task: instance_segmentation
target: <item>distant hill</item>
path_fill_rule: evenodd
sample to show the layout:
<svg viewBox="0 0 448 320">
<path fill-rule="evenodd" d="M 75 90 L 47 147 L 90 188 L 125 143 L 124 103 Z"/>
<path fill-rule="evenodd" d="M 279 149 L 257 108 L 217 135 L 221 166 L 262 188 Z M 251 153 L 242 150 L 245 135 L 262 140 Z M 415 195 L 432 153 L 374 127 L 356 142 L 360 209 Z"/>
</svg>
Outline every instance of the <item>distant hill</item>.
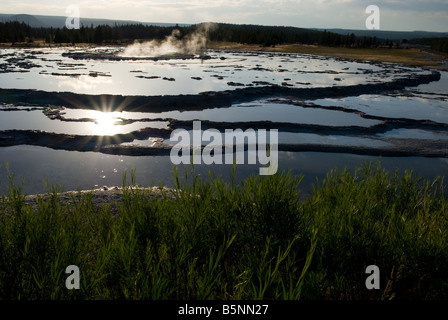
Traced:
<svg viewBox="0 0 448 320">
<path fill-rule="evenodd" d="M 11 22 L 16 21 L 21 23 L 23 22 L 29 25 L 34 28 L 44 27 L 48 27 L 50 26 L 46 25 L 40 20 L 35 16 L 31 15 L 24 14 L 10 15 L 0 14 L 0 22 Z"/>
<path fill-rule="evenodd" d="M 355 36 L 364 37 L 362 36 L 372 37 L 376 37 L 380 39 L 387 39 L 395 41 L 405 39 L 409 40 L 414 39 L 435 38 L 446 37 L 448 36 L 448 32 L 438 32 L 416 31 L 397 31 L 375 30 L 361 30 L 343 29 L 339 29 L 326 29 L 327 31 L 343 35 L 351 34 L 352 32 Z M 325 29 L 315 29 L 323 31 Z"/>
<path fill-rule="evenodd" d="M 31 27 L 36 28 L 44 27 L 63 28 L 65 25 L 67 17 L 63 16 L 51 16 L 39 15 L 17 14 L 0 14 L 0 22 L 5 22 L 14 21 L 23 22 L 30 25 Z M 160 26 L 165 26 L 167 27 L 176 25 L 176 23 L 160 23 L 146 22 L 127 20 L 98 19 L 86 18 L 81 18 L 80 21 L 81 25 L 87 26 L 89 27 L 93 25 L 95 27 L 99 25 L 107 25 L 112 26 L 116 25 L 137 24 Z M 184 24 L 178 24 L 181 26 L 189 26 Z"/>
<path fill-rule="evenodd" d="M 379 39 L 387 39 L 392 41 L 403 40 L 434 38 L 448 37 L 448 33 L 438 32 L 414 31 L 410 32 L 400 31 L 366 30 L 343 29 L 334 28 L 325 30 L 342 35 L 353 34 L 358 37 L 376 37 Z M 63 28 L 65 25 L 67 17 L 63 16 L 29 15 L 27 14 L 0 14 L 0 22 L 5 22 L 14 21 L 23 22 L 34 28 L 38 28 L 42 27 L 47 28 L 51 27 L 56 28 Z M 159 23 L 128 20 L 96 19 L 89 18 L 81 18 L 80 21 L 81 25 L 88 27 L 102 25 L 116 26 L 131 24 L 139 24 L 166 27 L 176 26 L 176 23 Z M 282 28 L 321 31 L 325 29 L 309 28 L 282 27 Z M 179 26 L 186 27 L 191 26 L 190 24 L 179 24 Z"/>
</svg>

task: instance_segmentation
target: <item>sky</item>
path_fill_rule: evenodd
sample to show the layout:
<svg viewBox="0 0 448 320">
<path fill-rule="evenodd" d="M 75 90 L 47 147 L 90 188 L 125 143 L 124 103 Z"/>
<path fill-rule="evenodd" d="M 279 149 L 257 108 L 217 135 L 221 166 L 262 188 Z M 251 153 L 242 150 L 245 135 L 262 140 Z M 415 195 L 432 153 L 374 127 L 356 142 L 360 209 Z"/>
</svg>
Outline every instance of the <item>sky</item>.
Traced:
<svg viewBox="0 0 448 320">
<path fill-rule="evenodd" d="M 158 22 L 191 24 L 203 22 L 214 22 L 302 27 L 307 28 L 321 28 L 366 29 L 366 20 L 371 15 L 365 11 L 369 5 L 376 5 L 380 11 L 380 30 L 407 31 L 413 31 L 418 30 L 448 32 L 448 0 L 387 0 L 383 1 L 347 0 L 222 0 L 215 1 L 209 0 L 194 0 L 190 1 L 174 0 L 157 0 L 147 1 L 127 0 L 123 1 L 113 0 L 80 1 L 72 0 L 46 0 L 42 1 L 26 0 L 21 1 L 5 0 L 0 0 L 0 13 L 48 15 L 67 16 L 66 9 L 71 5 L 78 6 L 81 18 L 97 18 L 127 20 L 134 20 L 144 22 Z"/>
</svg>

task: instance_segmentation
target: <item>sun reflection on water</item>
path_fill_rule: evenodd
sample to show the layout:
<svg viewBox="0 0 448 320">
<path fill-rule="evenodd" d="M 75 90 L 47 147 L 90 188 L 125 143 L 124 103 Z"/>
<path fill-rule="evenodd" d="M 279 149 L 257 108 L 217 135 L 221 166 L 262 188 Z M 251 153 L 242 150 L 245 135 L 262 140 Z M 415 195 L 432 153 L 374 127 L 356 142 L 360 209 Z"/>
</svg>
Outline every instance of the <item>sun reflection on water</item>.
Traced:
<svg viewBox="0 0 448 320">
<path fill-rule="evenodd" d="M 97 132 L 98 135 L 112 135 L 116 134 L 117 130 L 117 123 L 122 120 L 114 117 L 113 113 L 103 112 L 99 112 L 95 120 L 95 128 Z"/>
</svg>

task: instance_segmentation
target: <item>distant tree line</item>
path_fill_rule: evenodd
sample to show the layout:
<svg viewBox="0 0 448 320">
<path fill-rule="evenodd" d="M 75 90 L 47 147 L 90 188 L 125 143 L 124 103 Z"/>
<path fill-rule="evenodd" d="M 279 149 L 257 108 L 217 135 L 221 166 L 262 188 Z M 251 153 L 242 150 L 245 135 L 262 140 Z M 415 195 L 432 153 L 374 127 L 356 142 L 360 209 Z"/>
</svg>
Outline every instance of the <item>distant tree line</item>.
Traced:
<svg viewBox="0 0 448 320">
<path fill-rule="evenodd" d="M 149 26 L 141 24 L 129 25 L 118 25 L 112 26 L 106 25 L 92 26 L 82 26 L 78 29 L 56 28 L 33 28 L 24 23 L 14 22 L 0 23 L 0 42 L 32 42 L 39 39 L 44 40 L 49 43 L 95 43 L 99 44 L 108 43 L 118 43 L 122 41 L 137 40 L 162 39 L 171 34 L 174 29 L 181 30 L 181 36 L 184 36 L 192 31 L 193 27 L 183 27 L 175 26 L 169 27 L 153 26 Z"/>
<path fill-rule="evenodd" d="M 417 39 L 413 39 L 412 38 L 411 43 L 425 45 L 429 46 L 432 50 L 437 51 L 448 54 L 448 37 L 443 37 L 441 38 L 433 38 Z"/>
<path fill-rule="evenodd" d="M 115 25 L 83 26 L 79 29 L 55 28 L 33 28 L 24 23 L 14 22 L 0 23 L 0 42 L 32 42 L 37 39 L 44 40 L 48 43 L 81 43 L 114 44 L 124 43 L 136 40 L 144 40 L 163 39 L 172 33 L 174 29 L 180 30 L 180 39 L 196 30 L 202 25 L 182 26 L 158 26 L 138 24 L 126 25 Z M 299 43 L 304 44 L 314 44 L 326 46 L 365 48 L 372 48 L 382 46 L 392 47 L 392 41 L 370 37 L 358 37 L 352 33 L 345 35 L 324 31 L 291 27 L 249 25 L 217 24 L 217 27 L 210 29 L 209 39 L 213 41 L 223 41 L 257 45 L 269 47 L 278 45 Z"/>
<path fill-rule="evenodd" d="M 299 43 L 304 44 L 316 44 L 325 46 L 346 47 L 360 47 L 364 48 L 377 47 L 385 44 L 385 40 L 381 40 L 374 37 L 358 37 L 352 33 L 345 35 L 324 31 L 291 27 L 267 26 L 245 25 L 219 24 L 218 28 L 210 34 L 210 40 L 217 41 L 223 41 L 236 42 L 250 44 L 257 44 L 265 46 L 270 46 Z"/>
<path fill-rule="evenodd" d="M 14 22 L 7 22 L 5 23 L 0 23 L 0 42 L 23 42 L 27 39 L 31 39 L 34 35 L 34 30 L 28 25 L 24 23 Z"/>
<path fill-rule="evenodd" d="M 70 30 L 66 28 L 58 29 L 54 32 L 54 37 L 53 39 L 55 43 L 94 43 L 98 44 L 107 43 L 118 43 L 129 40 L 135 40 L 139 39 L 144 40 L 163 39 L 171 34 L 174 29 L 181 29 L 182 37 L 189 32 L 189 31 L 177 26 L 169 27 L 138 25 L 122 25 L 118 26 L 101 25 L 94 27 L 87 27 L 83 26 L 79 29 L 72 29 Z"/>
</svg>

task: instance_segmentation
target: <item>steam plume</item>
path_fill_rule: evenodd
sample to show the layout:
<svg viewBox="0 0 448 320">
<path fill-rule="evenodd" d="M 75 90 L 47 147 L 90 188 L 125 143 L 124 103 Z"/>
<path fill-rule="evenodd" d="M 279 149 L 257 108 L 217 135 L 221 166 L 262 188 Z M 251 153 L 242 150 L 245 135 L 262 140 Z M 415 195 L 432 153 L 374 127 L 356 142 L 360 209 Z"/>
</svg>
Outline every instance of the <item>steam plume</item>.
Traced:
<svg viewBox="0 0 448 320">
<path fill-rule="evenodd" d="M 198 26 L 196 31 L 191 34 L 187 35 L 181 39 L 181 32 L 177 29 L 173 30 L 173 32 L 163 40 L 154 40 L 142 43 L 135 43 L 125 48 L 125 49 L 121 56 L 128 57 L 155 57 L 170 54 L 201 54 L 205 51 L 210 31 L 214 30 L 218 26 L 213 23 L 203 23 Z"/>
</svg>

